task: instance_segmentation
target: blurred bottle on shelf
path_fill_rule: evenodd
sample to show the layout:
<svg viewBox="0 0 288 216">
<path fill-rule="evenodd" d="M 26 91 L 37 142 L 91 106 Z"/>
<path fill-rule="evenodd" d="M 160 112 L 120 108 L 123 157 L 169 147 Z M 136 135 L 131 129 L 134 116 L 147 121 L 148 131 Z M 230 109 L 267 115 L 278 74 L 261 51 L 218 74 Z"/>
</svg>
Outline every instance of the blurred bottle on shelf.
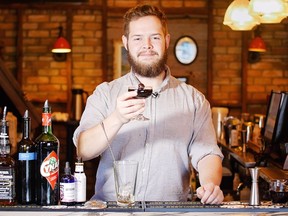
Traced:
<svg viewBox="0 0 288 216">
<path fill-rule="evenodd" d="M 11 146 L 9 138 L 9 129 L 8 122 L 6 118 L 7 114 L 7 107 L 5 106 L 3 110 L 2 117 L 0 124 L 0 192 L 1 190 L 0 197 L 0 205 L 15 205 L 16 203 L 16 192 L 15 185 L 16 165 L 15 161 L 11 156 L 10 152 Z"/>
<path fill-rule="evenodd" d="M 28 110 L 26 110 L 23 117 L 22 122 L 22 138 L 18 144 L 17 153 L 18 157 L 17 164 L 17 199 L 20 204 L 31 204 L 35 202 L 35 175 L 36 155 L 36 151 L 34 142 L 30 139 L 31 125 L 31 119 L 29 116 Z"/>
</svg>

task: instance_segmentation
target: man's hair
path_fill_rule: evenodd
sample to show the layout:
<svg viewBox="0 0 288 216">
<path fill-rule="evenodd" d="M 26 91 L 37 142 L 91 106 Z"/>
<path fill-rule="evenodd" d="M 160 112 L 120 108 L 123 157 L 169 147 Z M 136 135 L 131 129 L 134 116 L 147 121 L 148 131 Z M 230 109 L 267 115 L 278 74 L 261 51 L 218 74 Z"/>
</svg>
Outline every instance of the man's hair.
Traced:
<svg viewBox="0 0 288 216">
<path fill-rule="evenodd" d="M 129 34 L 129 26 L 130 22 L 146 16 L 153 16 L 157 17 L 160 21 L 161 22 L 164 34 L 164 35 L 168 34 L 167 21 L 167 19 L 165 13 L 155 6 L 149 5 L 143 4 L 145 5 L 139 5 L 132 8 L 126 12 L 123 18 L 124 18 L 124 34 L 127 38 Z"/>
</svg>

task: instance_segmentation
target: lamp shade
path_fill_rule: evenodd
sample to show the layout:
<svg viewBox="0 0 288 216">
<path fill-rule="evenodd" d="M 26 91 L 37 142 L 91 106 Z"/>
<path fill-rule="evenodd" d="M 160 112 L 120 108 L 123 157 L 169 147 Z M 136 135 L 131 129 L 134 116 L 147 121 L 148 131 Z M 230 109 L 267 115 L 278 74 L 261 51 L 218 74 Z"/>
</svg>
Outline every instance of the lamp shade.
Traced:
<svg viewBox="0 0 288 216">
<path fill-rule="evenodd" d="M 64 37 L 61 36 L 59 37 L 58 38 L 54 44 L 52 51 L 52 53 L 67 53 L 71 52 L 71 48 L 69 43 L 68 42 Z"/>
<path fill-rule="evenodd" d="M 257 36 L 253 39 L 252 40 L 249 46 L 249 51 L 260 52 L 266 52 L 266 46 L 263 40 L 260 36 Z"/>
<path fill-rule="evenodd" d="M 249 11 L 251 15 L 256 15 L 260 17 L 260 22 L 263 23 L 280 23 L 287 15 L 287 3 L 286 3 L 282 0 L 251 0 L 249 3 Z"/>
<path fill-rule="evenodd" d="M 252 30 L 253 27 L 260 24 L 260 21 L 258 17 L 253 15 L 249 14 L 248 8 L 249 2 L 248 0 L 234 0 L 229 6 L 226 11 L 225 14 L 223 23 L 224 25 L 228 25 L 232 30 L 238 30 L 242 31 L 247 30 Z"/>
</svg>

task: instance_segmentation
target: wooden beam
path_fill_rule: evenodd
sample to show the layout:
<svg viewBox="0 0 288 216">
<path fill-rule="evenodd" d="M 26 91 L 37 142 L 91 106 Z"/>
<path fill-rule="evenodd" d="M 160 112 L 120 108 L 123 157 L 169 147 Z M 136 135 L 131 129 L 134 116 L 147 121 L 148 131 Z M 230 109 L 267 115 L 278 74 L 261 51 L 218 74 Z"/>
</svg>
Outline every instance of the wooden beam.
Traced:
<svg viewBox="0 0 288 216">
<path fill-rule="evenodd" d="M 25 110 L 29 110 L 30 117 L 32 122 L 31 126 L 33 129 L 39 127 L 41 124 L 41 113 L 38 113 L 36 108 L 33 105 L 33 104 L 28 101 L 25 94 L 23 93 L 19 84 L 11 72 L 8 71 L 3 60 L 0 57 L 0 84 L 6 94 L 10 99 L 13 103 L 15 107 L 19 112 L 20 114 L 24 114 Z"/>
<path fill-rule="evenodd" d="M 48 9 L 57 10 L 68 10 L 93 9 L 93 10 L 97 9 L 101 10 L 102 8 L 103 7 L 96 4 L 78 3 L 34 3 L 27 4 L 23 3 L 2 4 L 0 2 L 0 8 L 9 9 L 27 9 L 50 10 Z"/>
<path fill-rule="evenodd" d="M 78 10 L 83 9 L 83 10 L 87 9 L 87 10 L 91 9 L 96 10 L 107 10 L 107 13 L 118 14 L 119 16 L 123 16 L 124 15 L 126 11 L 130 9 L 130 7 L 109 7 L 108 8 L 106 0 L 105 2 L 104 0 L 105 4 L 103 2 L 102 5 L 90 3 L 56 3 L 37 3 L 23 4 L 25 3 L 17 4 L 0 4 L 0 8 L 11 9 L 35 9 L 50 10 L 48 9 L 57 10 Z M 167 16 L 174 15 L 188 15 L 193 17 L 194 16 L 207 16 L 208 14 L 208 8 L 186 8 L 188 7 L 182 8 L 184 7 L 175 8 L 161 7 L 164 12 L 165 12 Z"/>
<path fill-rule="evenodd" d="M 17 26 L 16 41 L 17 39 L 16 50 L 16 58 L 17 76 L 17 80 L 20 86 L 21 86 L 23 77 L 23 70 L 22 66 L 23 60 L 23 34 L 22 36 L 23 30 L 23 10 L 19 9 L 18 11 L 17 9 L 17 20 L 18 18 Z"/>
<path fill-rule="evenodd" d="M 101 60 L 102 68 L 102 77 L 103 81 L 108 80 L 108 67 L 107 52 L 108 48 L 107 47 L 107 28 L 108 18 L 108 14 L 107 10 L 108 10 L 107 4 L 107 0 L 102 0 L 102 36 L 102 53 L 104 53 L 104 55 L 102 55 L 102 62 Z"/>
<path fill-rule="evenodd" d="M 71 93 L 72 87 L 72 53 L 68 53 L 67 56 L 66 65 L 67 75 L 66 73 L 67 83 L 67 97 L 66 112 L 71 116 L 72 107 L 71 109 L 72 101 L 72 91 Z M 72 32 L 73 12 L 72 10 L 68 10 L 67 13 L 66 33 L 67 40 L 69 41 L 72 51 L 73 53 L 72 40 Z"/>
<path fill-rule="evenodd" d="M 169 17 L 179 16 L 184 17 L 182 16 L 195 17 L 202 17 L 207 18 L 208 14 L 208 8 L 167 8 L 164 7 L 160 8 L 164 11 L 168 18 L 169 20 Z M 108 12 L 108 16 L 122 17 L 130 8 L 126 7 L 120 7 L 122 8 L 116 7 L 108 7 L 107 12 Z"/>
<path fill-rule="evenodd" d="M 242 95 L 241 99 L 242 109 L 242 113 L 248 112 L 247 111 L 247 75 L 248 57 L 248 34 L 245 30 L 243 33 L 242 31 L 242 44 L 241 63 L 241 95 Z"/>
<path fill-rule="evenodd" d="M 208 19 L 208 28 L 207 35 L 208 33 L 207 46 L 207 98 L 208 100 L 211 104 L 213 107 L 213 64 L 213 45 L 214 47 L 213 40 L 213 22 L 214 24 L 213 15 L 213 9 L 214 1 L 213 1 L 209 4 L 208 5 L 208 12 L 209 10 Z"/>
</svg>

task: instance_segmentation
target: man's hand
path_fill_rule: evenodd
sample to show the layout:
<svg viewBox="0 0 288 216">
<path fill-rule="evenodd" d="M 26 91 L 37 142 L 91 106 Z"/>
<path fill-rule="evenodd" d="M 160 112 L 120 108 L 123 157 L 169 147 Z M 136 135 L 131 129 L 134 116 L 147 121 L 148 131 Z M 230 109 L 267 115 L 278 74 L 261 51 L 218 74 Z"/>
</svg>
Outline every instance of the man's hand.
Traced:
<svg viewBox="0 0 288 216">
<path fill-rule="evenodd" d="M 132 91 L 128 92 L 127 90 L 127 93 L 125 93 L 117 98 L 117 104 L 116 108 L 115 113 L 118 118 L 122 123 L 126 123 L 130 121 L 130 119 L 131 119 L 144 111 L 145 103 L 145 99 L 135 99 L 135 98 L 137 95 L 137 91 Z"/>
<path fill-rule="evenodd" d="M 197 196 L 200 200 L 201 198 L 201 203 L 206 204 L 219 204 L 223 201 L 224 197 L 223 193 L 219 186 L 212 183 L 209 183 L 197 188 L 196 193 L 197 191 Z"/>
</svg>

